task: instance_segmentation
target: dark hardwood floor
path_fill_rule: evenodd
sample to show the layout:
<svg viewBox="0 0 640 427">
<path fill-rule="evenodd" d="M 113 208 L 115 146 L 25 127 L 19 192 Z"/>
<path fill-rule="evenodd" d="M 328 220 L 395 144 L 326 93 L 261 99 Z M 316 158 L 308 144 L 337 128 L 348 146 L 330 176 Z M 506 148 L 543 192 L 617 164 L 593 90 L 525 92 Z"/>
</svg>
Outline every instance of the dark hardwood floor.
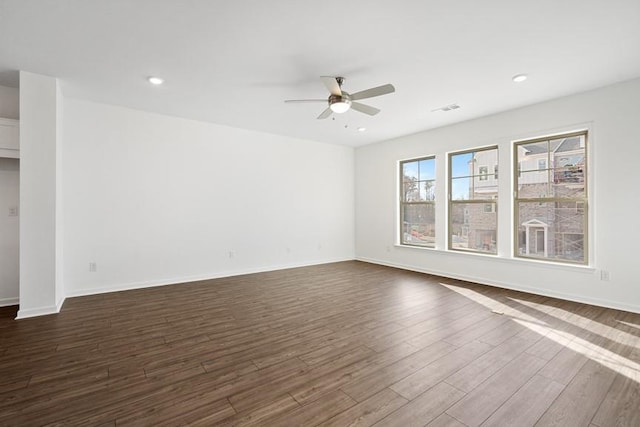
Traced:
<svg viewBox="0 0 640 427">
<path fill-rule="evenodd" d="M 640 426 L 640 315 L 505 290 L 353 261 L 185 284 L 67 299 L 61 314 L 15 321 L 16 307 L 0 308 L 0 426 L 64 425 L 101 426 L 140 425 L 147 426 L 202 425 L 345 426 L 349 425 L 408 426 Z"/>
</svg>

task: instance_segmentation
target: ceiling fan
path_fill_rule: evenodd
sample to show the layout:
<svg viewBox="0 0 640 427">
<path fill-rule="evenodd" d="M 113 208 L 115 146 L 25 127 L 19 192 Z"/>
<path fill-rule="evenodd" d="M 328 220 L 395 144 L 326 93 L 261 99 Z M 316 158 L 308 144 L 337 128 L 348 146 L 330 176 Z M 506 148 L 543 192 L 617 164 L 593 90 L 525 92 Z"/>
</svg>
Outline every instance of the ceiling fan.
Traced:
<svg viewBox="0 0 640 427">
<path fill-rule="evenodd" d="M 285 100 L 286 103 L 328 102 L 328 106 L 316 119 L 326 119 L 333 113 L 343 113 L 351 109 L 373 116 L 381 111 L 378 109 L 355 101 L 379 96 L 395 92 L 394 86 L 390 84 L 379 86 L 351 94 L 348 93 L 341 88 L 345 78 L 343 77 L 321 76 L 321 80 L 330 92 L 328 99 Z"/>
</svg>

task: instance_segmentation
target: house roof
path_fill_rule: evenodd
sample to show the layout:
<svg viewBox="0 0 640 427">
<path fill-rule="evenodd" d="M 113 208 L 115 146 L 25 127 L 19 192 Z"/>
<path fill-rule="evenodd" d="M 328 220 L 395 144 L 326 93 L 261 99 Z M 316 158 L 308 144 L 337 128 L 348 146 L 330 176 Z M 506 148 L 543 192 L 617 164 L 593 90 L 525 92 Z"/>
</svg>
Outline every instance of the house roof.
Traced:
<svg viewBox="0 0 640 427">
<path fill-rule="evenodd" d="M 544 220 L 533 218 L 535 219 L 532 219 L 522 223 L 523 226 L 537 226 L 548 227 L 548 224 L 543 221 Z"/>
<path fill-rule="evenodd" d="M 582 148 L 580 144 L 580 137 L 576 136 L 577 137 L 565 138 L 563 139 L 558 146 L 554 151 L 558 153 L 561 152 L 565 152 L 578 150 Z"/>
</svg>

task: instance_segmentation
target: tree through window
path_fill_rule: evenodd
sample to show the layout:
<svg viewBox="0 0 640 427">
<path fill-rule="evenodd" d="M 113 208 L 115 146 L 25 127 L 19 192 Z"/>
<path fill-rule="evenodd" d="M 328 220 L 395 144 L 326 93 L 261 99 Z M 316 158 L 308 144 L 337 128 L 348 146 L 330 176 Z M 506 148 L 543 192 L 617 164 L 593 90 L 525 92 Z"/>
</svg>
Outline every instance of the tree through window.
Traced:
<svg viewBox="0 0 640 427">
<path fill-rule="evenodd" d="M 401 232 L 401 244 L 428 247 L 435 247 L 435 157 L 424 158 L 404 161 L 400 163 L 401 183 L 401 200 L 400 204 Z"/>
</svg>

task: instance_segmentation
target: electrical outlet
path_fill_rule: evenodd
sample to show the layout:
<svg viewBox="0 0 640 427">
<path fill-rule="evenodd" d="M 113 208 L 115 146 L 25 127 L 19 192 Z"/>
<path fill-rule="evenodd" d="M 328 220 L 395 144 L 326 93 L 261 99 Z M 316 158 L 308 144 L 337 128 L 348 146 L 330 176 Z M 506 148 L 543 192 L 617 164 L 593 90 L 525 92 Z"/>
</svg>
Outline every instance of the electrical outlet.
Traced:
<svg viewBox="0 0 640 427">
<path fill-rule="evenodd" d="M 601 270 L 601 280 L 604 281 L 610 281 L 610 272 L 606 270 Z"/>
<path fill-rule="evenodd" d="M 89 265 L 89 272 L 97 272 L 97 263 L 95 262 L 90 262 Z"/>
<path fill-rule="evenodd" d="M 234 258 L 236 254 L 234 250 L 230 250 L 228 253 L 229 258 Z"/>
</svg>

